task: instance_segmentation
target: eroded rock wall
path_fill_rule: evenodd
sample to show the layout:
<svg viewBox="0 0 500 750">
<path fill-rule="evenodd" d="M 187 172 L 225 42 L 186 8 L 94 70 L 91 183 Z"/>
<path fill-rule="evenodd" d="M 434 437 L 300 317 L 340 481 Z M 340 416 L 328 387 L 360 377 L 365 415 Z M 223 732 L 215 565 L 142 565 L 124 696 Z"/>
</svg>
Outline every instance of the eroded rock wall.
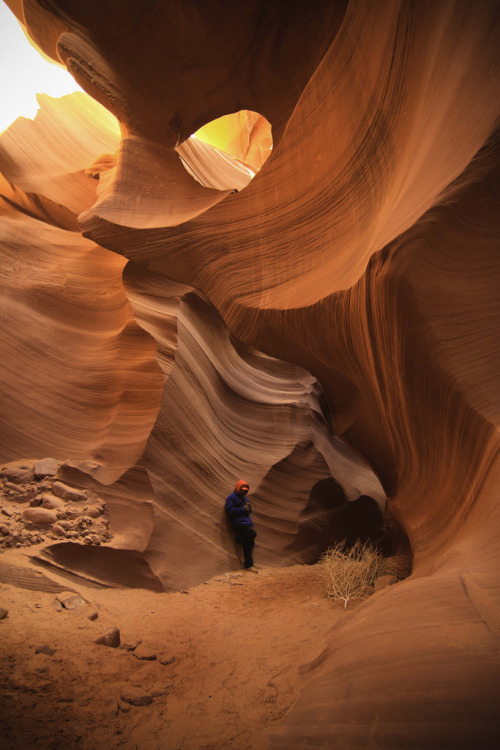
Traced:
<svg viewBox="0 0 500 750">
<path fill-rule="evenodd" d="M 332 528 L 332 513 L 340 503 L 366 493 L 384 505 L 389 521 L 408 537 L 415 560 L 411 579 L 376 595 L 333 634 L 321 659 L 306 673 L 303 694 L 272 740 L 274 747 L 361 747 L 369 740 L 377 747 L 493 747 L 498 677 L 498 378 L 499 92 L 499 10 L 497 2 L 367 2 L 294 4 L 285 15 L 258 1 L 227 12 L 227 3 L 165 3 L 158 7 L 126 4 L 118 17 L 109 3 L 46 3 L 24 0 L 24 19 L 45 53 L 62 58 L 84 88 L 120 118 L 123 138 L 108 149 L 118 155 L 103 159 L 93 146 L 84 191 L 80 174 L 66 203 L 35 174 L 15 184 L 13 159 L 0 156 L 6 175 L 3 225 L 25 250 L 17 278 L 24 278 L 21 290 L 9 283 L 3 297 L 17 324 L 5 323 L 2 338 L 11 355 L 4 388 L 10 394 L 5 459 L 42 452 L 72 451 L 98 480 L 110 483 L 135 463 L 147 470 L 153 491 L 154 524 L 136 546 L 166 590 L 191 583 L 236 562 L 219 503 L 241 474 L 254 486 L 263 559 L 277 565 L 314 556 Z M 254 181 L 238 194 L 203 187 L 187 173 L 173 147 L 211 119 L 244 108 L 265 116 L 273 128 L 274 152 Z M 27 356 L 29 320 L 44 319 L 43 351 Z M 331 481 L 331 508 L 315 493 L 323 481 Z M 34 437 L 35 405 L 45 398 L 40 431 Z M 34 365 L 46 370 L 49 386 L 39 390 Z M 66 351 L 70 341 L 78 350 L 69 366 Z M 143 38 L 148 38 L 149 59 L 143 55 Z M 89 181 L 99 176 L 99 194 Z M 64 402 L 69 420 L 57 412 Z M 26 391 L 37 397 L 26 406 Z"/>
</svg>

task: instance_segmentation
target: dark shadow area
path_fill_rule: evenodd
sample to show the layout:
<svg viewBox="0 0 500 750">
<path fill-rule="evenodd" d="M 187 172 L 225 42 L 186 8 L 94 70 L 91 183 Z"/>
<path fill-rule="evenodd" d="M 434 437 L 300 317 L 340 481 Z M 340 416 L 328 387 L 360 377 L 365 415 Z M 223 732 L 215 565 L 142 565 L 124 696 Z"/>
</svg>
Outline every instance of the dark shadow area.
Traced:
<svg viewBox="0 0 500 750">
<path fill-rule="evenodd" d="M 382 512 L 374 499 L 365 494 L 353 501 L 346 502 L 336 513 L 337 533 L 335 542 L 345 539 L 349 548 L 359 540 L 363 543 L 369 542 L 387 556 L 393 554 L 393 545 L 391 535 L 385 524 Z M 341 537 L 337 534 L 342 529 Z"/>
<path fill-rule="evenodd" d="M 338 540 L 337 534 L 338 520 L 337 514 L 344 505 L 346 500 L 342 487 L 331 477 L 319 480 L 313 487 L 310 492 L 307 505 L 300 515 L 298 532 L 294 541 L 287 549 L 287 551 L 296 552 L 309 561 L 315 562 L 326 549 L 333 543 Z"/>
<path fill-rule="evenodd" d="M 397 549 L 406 552 L 411 560 L 411 555 L 408 542 L 400 539 L 396 546 L 391 530 L 387 527 L 382 513 L 376 501 L 371 497 L 363 495 L 353 501 L 347 500 L 342 489 L 333 478 L 325 478 L 316 483 L 312 489 L 305 510 L 301 513 L 297 537 L 287 549 L 304 555 L 307 550 L 306 558 L 315 563 L 327 548 L 345 540 L 347 547 L 352 547 L 358 540 L 362 543 L 369 542 L 385 556 L 394 555 Z"/>
</svg>

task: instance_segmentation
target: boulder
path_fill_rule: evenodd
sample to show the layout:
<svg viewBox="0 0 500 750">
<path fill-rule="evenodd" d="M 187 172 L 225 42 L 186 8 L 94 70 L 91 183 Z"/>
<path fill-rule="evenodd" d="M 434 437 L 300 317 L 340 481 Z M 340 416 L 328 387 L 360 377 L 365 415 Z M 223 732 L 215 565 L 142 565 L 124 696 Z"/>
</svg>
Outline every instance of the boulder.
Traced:
<svg viewBox="0 0 500 750">
<path fill-rule="evenodd" d="M 38 479 L 42 479 L 48 476 L 52 477 L 56 475 L 59 467 L 59 463 L 55 459 L 51 458 L 45 458 L 35 463 L 34 470 L 35 477 Z"/>
<path fill-rule="evenodd" d="M 51 525 L 57 521 L 57 514 L 55 510 L 41 507 L 31 507 L 23 510 L 22 514 L 26 521 L 33 524 L 42 525 Z"/>
<path fill-rule="evenodd" d="M 118 628 L 114 627 L 109 630 L 105 634 L 94 641 L 95 644 L 103 645 L 114 648 L 118 647 L 120 644 L 120 632 Z"/>
<path fill-rule="evenodd" d="M 77 502 L 86 501 L 87 497 L 84 491 L 73 488 L 59 481 L 55 481 L 52 486 L 52 490 L 53 494 L 65 500 L 70 501 Z"/>
</svg>

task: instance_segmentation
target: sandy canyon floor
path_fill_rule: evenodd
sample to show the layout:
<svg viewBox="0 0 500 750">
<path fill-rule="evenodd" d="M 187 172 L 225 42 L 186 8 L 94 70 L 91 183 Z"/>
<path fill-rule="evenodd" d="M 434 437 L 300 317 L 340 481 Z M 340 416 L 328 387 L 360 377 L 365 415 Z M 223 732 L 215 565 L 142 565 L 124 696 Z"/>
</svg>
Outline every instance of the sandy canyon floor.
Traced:
<svg viewBox="0 0 500 750">
<path fill-rule="evenodd" d="M 300 668 L 320 655 L 326 634 L 350 613 L 326 597 L 318 566 L 296 566 L 282 569 L 262 568 L 258 574 L 239 570 L 216 577 L 184 593 L 160 594 L 138 589 L 105 589 L 73 584 L 55 574 L 38 573 L 39 588 L 53 588 L 49 581 L 79 593 L 99 615 L 94 621 L 87 618 L 89 608 L 55 611 L 55 592 L 18 587 L 33 584 L 34 574 L 27 565 L 26 550 L 11 550 L 0 557 L 0 577 L 18 585 L 0 584 L 0 606 L 9 612 L 0 622 L 1 717 L 4 748 L 122 748 L 200 750 L 265 748 L 269 731 L 281 721 L 297 697 L 308 675 Z M 93 642 L 114 626 L 120 629 L 122 647 L 113 648 Z M 132 690 L 153 697 L 149 705 L 135 706 L 119 698 Z M 136 654 L 147 654 L 156 656 L 155 660 L 139 659 Z M 141 643 L 135 653 L 124 648 Z"/>
</svg>

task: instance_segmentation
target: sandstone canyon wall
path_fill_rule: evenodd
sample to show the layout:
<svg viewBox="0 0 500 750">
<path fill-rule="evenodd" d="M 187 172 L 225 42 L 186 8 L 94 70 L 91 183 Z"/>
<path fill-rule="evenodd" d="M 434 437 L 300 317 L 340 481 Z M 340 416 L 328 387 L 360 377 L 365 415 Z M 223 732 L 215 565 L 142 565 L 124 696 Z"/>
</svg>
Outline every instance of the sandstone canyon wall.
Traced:
<svg viewBox="0 0 500 750">
<path fill-rule="evenodd" d="M 413 557 L 412 576 L 375 597 L 330 637 L 321 659 L 306 670 L 302 695 L 270 740 L 273 747 L 373 747 L 493 747 L 498 686 L 499 366 L 499 66 L 499 4 L 458 0 L 288 4 L 203 2 L 114 3 L 24 0 L 9 3 L 44 53 L 64 62 L 86 92 L 56 102 L 44 97 L 34 123 L 19 120 L 0 137 L 2 288 L 2 462 L 54 455 L 72 482 L 106 497 L 114 539 L 89 566 L 71 542 L 45 552 L 59 563 L 106 582 L 110 550 L 130 552 L 130 585 L 152 580 L 165 591 L 178 590 L 237 564 L 236 551 L 227 532 L 221 502 L 239 476 L 245 476 L 254 491 L 262 563 L 313 562 L 328 543 L 343 535 L 338 510 L 361 495 L 370 495 L 383 510 L 397 544 L 409 543 Z M 190 134 L 219 117 L 243 110 L 261 115 L 240 120 L 252 128 L 266 120 L 272 127 L 273 151 L 253 181 L 238 193 L 232 189 L 227 165 L 218 187 L 193 178 L 178 155 Z M 216 175 L 220 158 L 210 146 L 195 151 L 205 174 Z M 263 154 L 266 133 L 260 129 L 241 139 Z M 244 163 L 241 147 L 232 166 Z"/>
</svg>

